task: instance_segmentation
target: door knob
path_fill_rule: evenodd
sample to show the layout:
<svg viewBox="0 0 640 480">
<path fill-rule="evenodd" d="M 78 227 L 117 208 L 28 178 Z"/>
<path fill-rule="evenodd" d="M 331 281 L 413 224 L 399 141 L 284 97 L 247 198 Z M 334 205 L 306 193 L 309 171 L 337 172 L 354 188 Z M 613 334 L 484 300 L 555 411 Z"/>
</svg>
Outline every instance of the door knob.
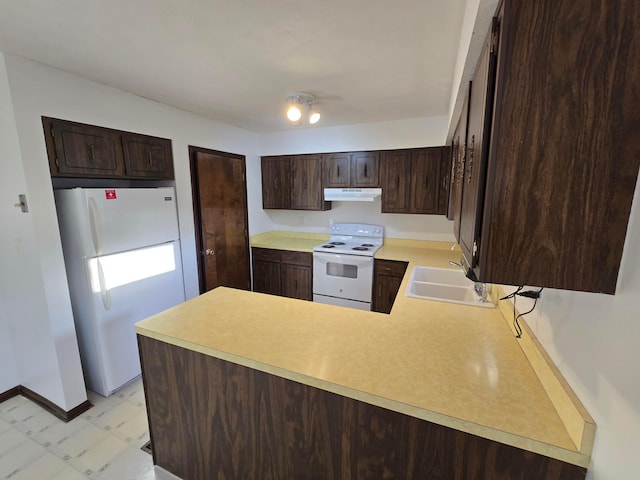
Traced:
<svg viewBox="0 0 640 480">
<path fill-rule="evenodd" d="M 206 249 L 205 254 L 208 255 L 212 256 L 215 253 L 213 249 Z"/>
</svg>

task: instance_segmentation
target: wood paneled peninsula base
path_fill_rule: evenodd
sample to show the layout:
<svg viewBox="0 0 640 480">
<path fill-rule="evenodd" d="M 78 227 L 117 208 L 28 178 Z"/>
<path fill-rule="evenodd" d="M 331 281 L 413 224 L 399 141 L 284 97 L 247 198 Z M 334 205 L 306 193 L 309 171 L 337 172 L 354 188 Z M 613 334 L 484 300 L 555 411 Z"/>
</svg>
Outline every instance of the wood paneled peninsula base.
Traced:
<svg viewBox="0 0 640 480">
<path fill-rule="evenodd" d="M 590 459 L 591 442 L 578 440 L 592 429 L 576 429 L 561 417 L 499 310 L 425 301 L 398 294 L 390 315 L 220 287 L 136 324 L 155 463 L 184 479 L 325 479 L 562 480 L 584 479 Z M 445 266 L 451 253 L 446 250 L 427 249 L 417 256 L 417 248 L 399 291 L 403 291 L 413 265 Z"/>
<path fill-rule="evenodd" d="M 587 469 L 386 409 L 143 336 L 138 336 L 153 450 L 154 463 L 184 479 L 195 480 L 224 479 L 406 479 L 465 479 L 576 480 L 585 478 Z"/>
</svg>

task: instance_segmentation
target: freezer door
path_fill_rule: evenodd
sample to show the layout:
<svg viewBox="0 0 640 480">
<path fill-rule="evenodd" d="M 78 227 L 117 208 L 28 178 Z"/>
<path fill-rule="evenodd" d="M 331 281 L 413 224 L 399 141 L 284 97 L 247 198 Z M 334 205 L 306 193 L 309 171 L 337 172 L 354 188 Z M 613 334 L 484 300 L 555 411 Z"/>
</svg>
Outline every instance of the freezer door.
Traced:
<svg viewBox="0 0 640 480">
<path fill-rule="evenodd" d="M 175 193 L 172 187 L 156 188 L 74 189 L 70 191 L 73 196 L 74 208 L 77 213 L 80 233 L 83 238 L 84 257 L 91 257 L 136 249 L 145 246 L 168 242 L 179 239 Z"/>
</svg>

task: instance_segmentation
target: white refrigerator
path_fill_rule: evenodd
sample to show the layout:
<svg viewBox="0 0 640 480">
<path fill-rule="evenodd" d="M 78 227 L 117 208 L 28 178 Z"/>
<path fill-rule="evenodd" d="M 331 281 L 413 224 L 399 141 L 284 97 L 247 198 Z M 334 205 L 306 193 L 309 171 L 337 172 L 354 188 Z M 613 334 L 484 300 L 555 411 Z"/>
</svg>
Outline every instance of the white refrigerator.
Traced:
<svg viewBox="0 0 640 480">
<path fill-rule="evenodd" d="M 134 323 L 186 300 L 181 261 L 175 192 L 172 187 L 155 188 L 75 188 L 54 191 L 73 312 L 86 385 L 92 390 L 107 397 L 141 373 Z"/>
</svg>

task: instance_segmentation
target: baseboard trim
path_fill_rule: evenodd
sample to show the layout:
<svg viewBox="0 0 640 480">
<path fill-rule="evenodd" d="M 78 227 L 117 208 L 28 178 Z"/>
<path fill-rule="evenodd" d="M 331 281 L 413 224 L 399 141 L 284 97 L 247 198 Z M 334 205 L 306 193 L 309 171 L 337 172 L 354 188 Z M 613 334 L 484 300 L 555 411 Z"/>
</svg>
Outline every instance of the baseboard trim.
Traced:
<svg viewBox="0 0 640 480">
<path fill-rule="evenodd" d="M 65 410 L 39 394 L 26 387 L 19 385 L 0 394 L 0 402 L 3 402 L 15 396 L 21 395 L 35 403 L 64 422 L 68 422 L 72 420 L 88 410 L 93 405 L 87 400 L 68 411 Z"/>
<path fill-rule="evenodd" d="M 0 393 L 0 403 L 1 403 L 9 399 L 18 395 L 20 395 L 20 391 L 21 387 L 17 386 L 4 392 Z"/>
</svg>

